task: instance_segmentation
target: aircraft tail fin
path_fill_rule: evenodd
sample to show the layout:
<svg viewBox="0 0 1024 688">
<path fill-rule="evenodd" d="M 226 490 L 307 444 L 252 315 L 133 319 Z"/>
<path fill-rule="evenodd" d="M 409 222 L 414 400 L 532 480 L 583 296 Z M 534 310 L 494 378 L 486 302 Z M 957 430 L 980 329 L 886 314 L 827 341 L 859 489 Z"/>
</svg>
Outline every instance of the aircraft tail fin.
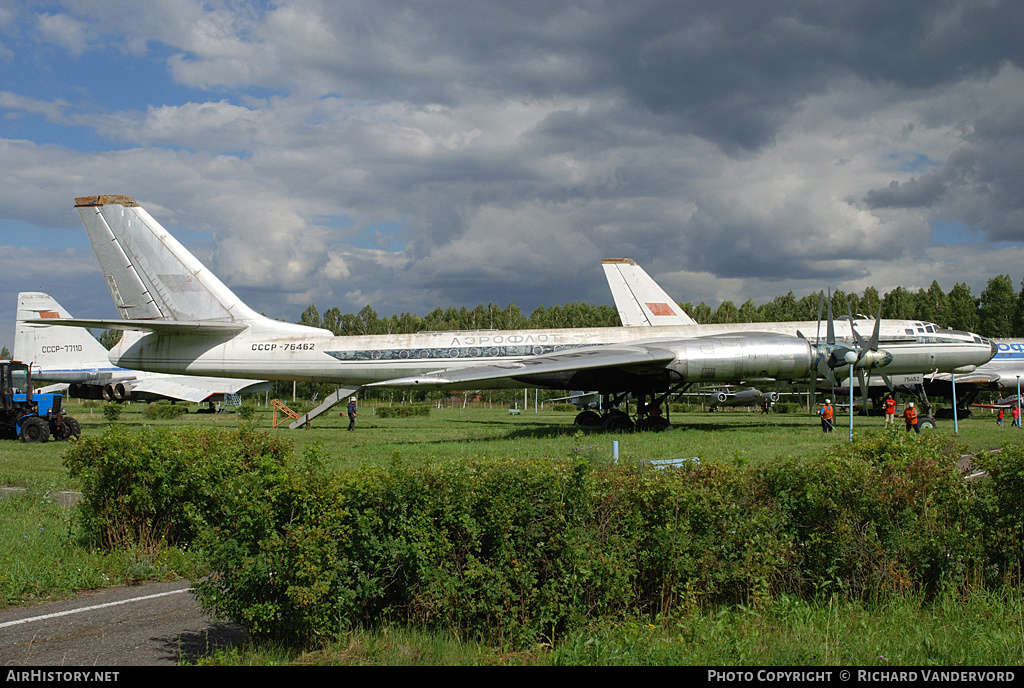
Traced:
<svg viewBox="0 0 1024 688">
<path fill-rule="evenodd" d="M 283 333 L 311 335 L 330 335 L 329 331 L 276 321 L 256 313 L 242 301 L 131 197 L 120 195 L 101 195 L 76 198 L 76 206 L 89 236 L 114 302 L 122 318 L 128 320 L 175 321 L 198 323 L 200 330 L 205 323 L 212 329 L 226 322 L 254 324 Z"/>
<path fill-rule="evenodd" d="M 84 328 L 30 323 L 25 321 L 44 319 L 71 318 L 70 314 L 51 296 L 38 292 L 20 292 L 18 296 L 16 316 L 16 330 L 13 355 L 14 359 L 46 369 L 76 367 L 110 367 L 107 349 Z"/>
<path fill-rule="evenodd" d="M 250 319 L 254 314 L 215 276 L 211 273 L 134 200 L 128 196 L 102 195 L 76 198 L 76 206 L 93 246 L 117 309 L 124 319 L 174 320 L 221 320 Z"/>
<path fill-rule="evenodd" d="M 678 325 L 696 325 L 696 321 L 689 317 L 669 295 L 639 266 L 631 258 L 602 260 L 602 264 L 623 326 Z"/>
</svg>

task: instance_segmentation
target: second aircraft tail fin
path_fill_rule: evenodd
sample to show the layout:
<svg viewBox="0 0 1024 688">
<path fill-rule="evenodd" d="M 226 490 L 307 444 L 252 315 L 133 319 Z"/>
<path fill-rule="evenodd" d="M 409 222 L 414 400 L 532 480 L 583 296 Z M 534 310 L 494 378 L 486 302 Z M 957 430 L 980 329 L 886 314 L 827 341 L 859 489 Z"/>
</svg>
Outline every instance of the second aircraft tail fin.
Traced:
<svg viewBox="0 0 1024 688">
<path fill-rule="evenodd" d="M 18 296 L 16 316 L 16 330 L 13 355 L 14 359 L 45 369 L 76 367 L 110 367 L 107 349 L 87 330 L 83 328 L 31 323 L 25 321 L 45 319 L 71 318 L 70 314 L 51 296 L 38 292 L 20 292 Z"/>
<path fill-rule="evenodd" d="M 677 325 L 693 325 L 697 324 L 646 272 L 630 258 L 602 260 L 602 264 L 623 326 Z"/>
</svg>

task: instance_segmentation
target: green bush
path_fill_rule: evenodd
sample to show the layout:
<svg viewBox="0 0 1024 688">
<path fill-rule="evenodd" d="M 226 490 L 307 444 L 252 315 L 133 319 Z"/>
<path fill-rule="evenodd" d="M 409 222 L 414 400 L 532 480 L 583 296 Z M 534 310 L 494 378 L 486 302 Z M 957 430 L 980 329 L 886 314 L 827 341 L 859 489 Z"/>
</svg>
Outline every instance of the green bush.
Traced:
<svg viewBox="0 0 1024 688">
<path fill-rule="evenodd" d="M 987 454 L 975 458 L 975 463 L 989 474 L 989 479 L 980 481 L 978 485 L 979 503 L 975 514 L 980 522 L 980 538 L 986 550 L 988 584 L 996 585 L 1002 579 L 1019 586 L 1024 576 L 1024 475 L 1024 444 L 1007 445 L 999 454 Z"/>
<path fill-rule="evenodd" d="M 103 406 L 102 412 L 105 419 L 110 422 L 118 420 L 123 410 L 123 408 L 121 404 L 113 402 L 109 402 Z"/>
<path fill-rule="evenodd" d="M 314 446 L 298 461 L 274 438 L 245 426 L 233 432 L 125 430 L 112 426 L 99 438 L 84 438 L 66 454 L 66 465 L 85 487 L 84 521 L 107 546 L 162 537 L 181 543 L 192 539 L 211 566 L 211 576 L 196 583 L 197 598 L 209 612 L 241 622 L 251 634 L 307 644 L 351 627 L 394 623 L 453 631 L 511 645 L 550 642 L 595 619 L 667 618 L 693 605 L 742 604 L 752 606 L 780 594 L 805 600 L 838 592 L 854 600 L 905 592 L 932 594 L 950 584 L 982 578 L 994 587 L 1021 569 L 1024 526 L 1024 448 L 1014 447 L 984 461 L 992 479 L 965 484 L 954 465 L 960 449 L 947 439 L 891 430 L 859 439 L 815 460 L 781 460 L 757 465 L 703 463 L 686 469 L 658 471 L 644 465 L 610 464 L 591 459 L 582 445 L 568 459 L 462 459 L 441 465 L 368 467 L 342 474 L 329 472 L 325 452 Z"/>
<path fill-rule="evenodd" d="M 429 416 L 431 407 L 423 404 L 406 404 L 397 406 L 377 406 L 374 413 L 381 418 L 404 418 L 425 416 Z"/>
<path fill-rule="evenodd" d="M 230 524 L 208 531 L 203 545 L 219 575 L 198 587 L 200 601 L 209 609 L 244 622 L 252 633 L 308 641 L 325 637 L 345 627 L 393 622 L 447 629 L 513 644 L 550 640 L 591 619 L 669 615 L 692 604 L 750 604 L 780 593 L 808 599 L 836 591 L 861 600 L 889 592 L 934 591 L 944 582 L 962 580 L 997 555 L 1020 563 L 1019 544 L 1007 530 L 997 553 L 984 551 L 980 527 L 990 508 L 962 481 L 942 441 L 889 432 L 856 448 L 808 462 L 785 461 L 758 466 L 703 465 L 693 469 L 658 472 L 641 466 L 589 464 L 585 459 L 484 461 L 466 460 L 426 468 L 367 469 L 337 477 L 307 467 L 285 471 L 265 533 L 251 530 L 242 538 Z M 1008 488 L 1000 503 L 1014 503 Z"/>
<path fill-rule="evenodd" d="M 71 476 L 82 484 L 83 500 L 80 511 L 86 532 L 105 548 L 124 546 L 154 548 L 167 544 L 187 544 L 207 521 L 220 523 L 231 519 L 235 501 L 239 499 L 264 499 L 259 487 L 269 484 L 266 474 L 279 470 L 290 451 L 283 441 L 245 427 L 232 431 L 185 428 L 174 431 L 158 429 L 131 430 L 109 425 L 102 435 L 83 437 L 65 452 L 63 460 Z"/>
<path fill-rule="evenodd" d="M 187 406 L 162 401 L 154 403 L 147 404 L 142 414 L 149 420 L 165 419 L 173 419 L 188 413 Z"/>
</svg>

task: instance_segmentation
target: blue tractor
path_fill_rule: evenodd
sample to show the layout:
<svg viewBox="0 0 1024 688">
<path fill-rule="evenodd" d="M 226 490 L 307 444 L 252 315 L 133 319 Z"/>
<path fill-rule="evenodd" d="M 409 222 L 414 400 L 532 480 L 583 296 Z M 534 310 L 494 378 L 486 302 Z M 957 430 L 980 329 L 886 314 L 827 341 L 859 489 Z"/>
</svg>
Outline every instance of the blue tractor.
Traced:
<svg viewBox="0 0 1024 688">
<path fill-rule="evenodd" d="M 16 361 L 0 361 L 0 439 L 20 439 L 26 442 L 45 442 L 52 436 L 58 440 L 67 440 L 81 435 L 80 424 L 73 418 L 66 416 L 62 408 L 63 396 L 59 394 L 43 394 L 33 393 L 30 366 Z"/>
</svg>

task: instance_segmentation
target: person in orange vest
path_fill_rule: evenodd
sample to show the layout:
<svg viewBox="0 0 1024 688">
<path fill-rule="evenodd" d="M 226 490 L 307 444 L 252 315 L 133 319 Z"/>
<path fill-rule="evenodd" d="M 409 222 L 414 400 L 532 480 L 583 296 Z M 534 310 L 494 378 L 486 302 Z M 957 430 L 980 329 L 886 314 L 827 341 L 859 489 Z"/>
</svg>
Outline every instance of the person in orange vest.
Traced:
<svg viewBox="0 0 1024 688">
<path fill-rule="evenodd" d="M 889 424 L 894 422 L 896 406 L 896 402 L 892 395 L 889 395 L 885 400 L 884 404 L 885 422 L 885 426 L 888 426 Z"/>
<path fill-rule="evenodd" d="M 1016 405 L 1011 408 L 1012 426 L 1015 427 L 1021 427 L 1020 418 L 1020 414 L 1017 406 Z"/>
<path fill-rule="evenodd" d="M 834 411 L 829 399 L 826 399 L 824 405 L 819 413 L 821 417 L 822 428 L 823 432 L 828 433 L 833 431 L 833 423 Z"/>
<path fill-rule="evenodd" d="M 918 414 L 913 402 L 910 402 L 907 406 L 903 414 L 906 426 L 906 430 L 909 432 L 912 428 L 918 435 L 920 432 L 918 421 Z"/>
<path fill-rule="evenodd" d="M 1004 413 L 1002 408 L 997 409 L 997 425 L 1001 426 L 1004 425 Z"/>
</svg>

